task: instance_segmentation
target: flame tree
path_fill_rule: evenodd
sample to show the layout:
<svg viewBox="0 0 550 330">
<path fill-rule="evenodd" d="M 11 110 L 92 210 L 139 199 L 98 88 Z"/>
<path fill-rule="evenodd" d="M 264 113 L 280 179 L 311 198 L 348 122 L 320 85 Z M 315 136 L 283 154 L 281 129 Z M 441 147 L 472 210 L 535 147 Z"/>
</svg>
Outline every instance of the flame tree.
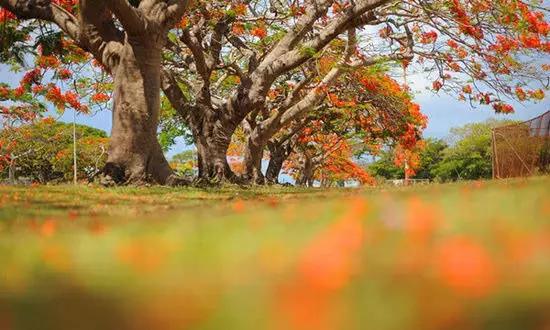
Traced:
<svg viewBox="0 0 550 330">
<path fill-rule="evenodd" d="M 208 179 L 236 179 L 227 163 L 226 155 L 233 133 L 245 121 L 248 131 L 244 179 L 262 182 L 260 166 L 263 152 L 272 138 L 282 130 L 290 128 L 296 120 L 314 111 L 328 96 L 327 90 L 345 77 L 350 77 L 360 68 L 369 68 L 383 63 L 414 68 L 432 77 L 434 90 L 453 93 L 473 104 L 491 105 L 496 112 L 510 112 L 514 109 L 505 102 L 512 97 L 521 101 L 543 99 L 549 64 L 541 63 L 540 55 L 550 52 L 549 29 L 541 3 L 506 0 L 489 2 L 477 0 L 427 1 L 378 1 L 372 0 L 338 1 L 321 0 L 289 1 L 242 0 L 238 1 L 199 1 L 194 11 L 190 11 L 170 39 L 165 58 L 163 89 L 173 105 L 192 131 L 199 156 L 199 176 Z"/>
<path fill-rule="evenodd" d="M 0 0 L 2 23 L 10 22 L 12 28 L 3 34 L 2 41 L 4 48 L 25 47 L 27 54 L 33 54 L 33 48 L 24 44 L 33 41 L 34 36 L 43 37 L 45 31 L 62 35 L 63 48 L 76 47 L 99 63 L 104 71 L 113 77 L 113 123 L 108 158 L 103 172 L 108 181 L 116 183 L 136 183 L 152 181 L 162 184 L 174 184 L 177 180 L 164 157 L 157 139 L 157 131 L 160 103 L 162 52 L 166 42 L 168 32 L 182 17 L 188 6 L 188 0 L 145 0 L 141 1 L 113 0 L 108 1 L 70 0 Z M 68 103 L 76 109 L 81 109 L 77 95 L 73 92 L 64 95 L 57 87 L 51 86 L 46 93 L 47 100 L 59 106 Z M 10 95 L 2 96 L 2 100 L 19 96 L 29 91 L 32 81 Z M 57 61 L 59 57 L 39 52 L 37 56 L 46 61 Z M 43 72 L 38 68 L 35 73 L 38 77 Z M 99 95 L 95 99 L 99 101 L 105 96 Z M 64 58 L 70 62 L 78 59 Z M 70 75 L 70 71 L 63 74 Z"/>
</svg>

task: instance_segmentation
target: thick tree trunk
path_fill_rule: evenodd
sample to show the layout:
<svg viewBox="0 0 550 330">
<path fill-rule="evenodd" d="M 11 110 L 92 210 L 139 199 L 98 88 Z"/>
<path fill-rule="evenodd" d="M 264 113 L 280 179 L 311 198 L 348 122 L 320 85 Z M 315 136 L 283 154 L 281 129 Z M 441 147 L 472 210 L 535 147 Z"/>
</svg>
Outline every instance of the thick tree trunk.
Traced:
<svg viewBox="0 0 550 330">
<path fill-rule="evenodd" d="M 244 160 L 245 171 L 245 175 L 244 179 L 251 183 L 260 185 L 265 184 L 265 178 L 262 172 L 262 161 L 264 152 L 265 142 L 258 136 L 253 133 L 248 139 L 245 151 Z"/>
<path fill-rule="evenodd" d="M 139 184 L 146 182 L 161 184 L 174 184 L 175 178 L 173 172 L 165 158 L 157 139 L 160 103 L 160 84 L 161 50 L 152 39 L 150 43 L 142 42 L 145 38 L 138 40 L 127 40 L 120 54 L 120 62 L 114 73 L 114 94 L 113 123 L 108 158 L 107 162 L 103 170 L 104 177 L 109 178 L 116 184 L 128 183 Z"/>
<path fill-rule="evenodd" d="M 288 143 L 280 144 L 268 143 L 268 147 L 270 152 L 270 158 L 266 173 L 266 179 L 267 183 L 272 184 L 277 184 L 279 183 L 278 179 L 283 166 L 284 161 L 287 159 L 292 151 L 291 142 L 286 142 Z"/>
<path fill-rule="evenodd" d="M 199 116 L 192 117 L 190 122 L 198 154 L 198 177 L 199 181 L 214 182 L 221 182 L 225 181 L 235 183 L 239 180 L 230 167 L 227 160 L 227 152 L 231 141 L 231 137 L 236 128 L 235 124 L 225 121 L 219 118 L 213 110 L 207 110 Z"/>
</svg>

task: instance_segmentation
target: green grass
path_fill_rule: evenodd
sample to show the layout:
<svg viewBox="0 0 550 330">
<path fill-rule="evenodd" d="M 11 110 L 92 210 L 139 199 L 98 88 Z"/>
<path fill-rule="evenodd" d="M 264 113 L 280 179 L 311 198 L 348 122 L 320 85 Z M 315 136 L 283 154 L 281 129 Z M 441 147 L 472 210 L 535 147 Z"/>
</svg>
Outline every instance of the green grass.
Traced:
<svg viewBox="0 0 550 330">
<path fill-rule="evenodd" d="M 221 189 L 117 188 L 111 189 L 83 186 L 0 187 L 0 329 L 407 329 L 543 329 L 550 321 L 550 177 L 521 180 L 476 182 L 399 188 L 371 188 L 363 190 L 331 190 L 280 188 Z"/>
</svg>

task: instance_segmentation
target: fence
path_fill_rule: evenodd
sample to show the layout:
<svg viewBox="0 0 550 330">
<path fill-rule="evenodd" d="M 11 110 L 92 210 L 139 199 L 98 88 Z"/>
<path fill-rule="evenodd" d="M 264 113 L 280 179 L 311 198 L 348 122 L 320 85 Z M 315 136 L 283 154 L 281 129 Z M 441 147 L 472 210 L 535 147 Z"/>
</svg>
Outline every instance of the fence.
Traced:
<svg viewBox="0 0 550 330">
<path fill-rule="evenodd" d="M 525 177 L 549 172 L 550 168 L 550 111 L 525 122 L 494 128 L 492 131 L 492 156 L 493 178 Z"/>
</svg>

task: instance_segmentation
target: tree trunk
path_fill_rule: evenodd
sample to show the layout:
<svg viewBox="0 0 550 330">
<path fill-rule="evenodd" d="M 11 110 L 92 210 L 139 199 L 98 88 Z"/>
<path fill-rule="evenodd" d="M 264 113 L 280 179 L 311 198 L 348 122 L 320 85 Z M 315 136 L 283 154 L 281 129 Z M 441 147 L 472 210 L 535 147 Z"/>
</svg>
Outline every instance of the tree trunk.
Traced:
<svg viewBox="0 0 550 330">
<path fill-rule="evenodd" d="M 266 181 L 271 184 L 277 184 L 279 183 L 278 179 L 283 166 L 284 161 L 288 158 L 292 151 L 291 143 L 288 142 L 283 144 L 268 143 L 268 147 L 270 151 L 270 158 L 268 166 L 266 173 Z"/>
<path fill-rule="evenodd" d="M 248 138 L 244 157 L 245 173 L 245 180 L 254 184 L 260 185 L 265 184 L 265 178 L 261 170 L 265 144 L 263 140 L 258 136 L 253 133 Z"/>
<path fill-rule="evenodd" d="M 129 36 L 120 54 L 120 62 L 113 74 L 114 78 L 114 92 L 113 123 L 107 162 L 102 173 L 116 184 L 126 183 L 137 184 L 148 182 L 160 184 L 174 184 L 175 178 L 173 172 L 164 156 L 157 138 L 157 134 L 160 106 L 160 84 L 161 50 L 152 37 L 150 42 L 143 42 L 148 38 L 142 38 L 135 40 Z"/>
<path fill-rule="evenodd" d="M 297 181 L 297 185 L 302 186 L 312 187 L 314 181 L 313 177 L 314 171 L 314 166 L 313 162 L 311 158 L 307 156 L 305 156 L 302 170 L 299 176 Z"/>
<path fill-rule="evenodd" d="M 207 110 L 199 115 L 191 117 L 190 123 L 196 146 L 198 155 L 198 178 L 200 181 L 213 182 L 221 182 L 226 181 L 236 183 L 238 179 L 229 166 L 227 159 L 227 152 L 231 141 L 231 137 L 238 125 L 223 120 L 212 110 Z"/>
<path fill-rule="evenodd" d="M 15 160 L 11 160 L 9 165 L 8 168 L 8 179 L 10 184 L 14 185 L 16 184 L 15 173 Z"/>
</svg>

